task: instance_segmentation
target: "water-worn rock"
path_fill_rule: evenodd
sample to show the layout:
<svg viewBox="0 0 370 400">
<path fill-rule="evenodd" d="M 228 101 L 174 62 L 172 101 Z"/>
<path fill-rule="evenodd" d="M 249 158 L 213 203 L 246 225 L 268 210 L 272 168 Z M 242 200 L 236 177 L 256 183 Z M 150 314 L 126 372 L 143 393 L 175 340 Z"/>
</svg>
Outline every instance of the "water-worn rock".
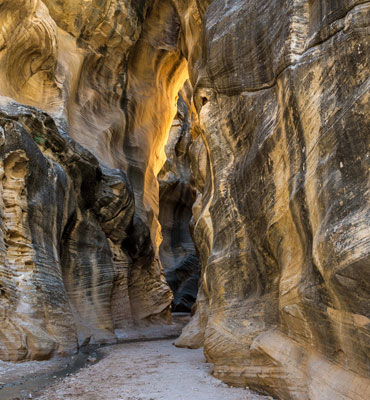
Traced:
<svg viewBox="0 0 370 400">
<path fill-rule="evenodd" d="M 174 296 L 172 311 L 190 311 L 196 299 L 198 289 L 199 271 L 199 265 L 190 230 L 192 218 L 192 206 L 194 202 L 194 191 L 191 180 L 190 153 L 189 149 L 191 145 L 190 124 L 188 107 L 181 96 L 178 102 L 178 111 L 171 128 L 165 149 L 167 160 L 158 175 L 159 189 L 159 221 L 163 238 L 160 248 L 160 257 L 167 281 L 172 289 Z"/>
<path fill-rule="evenodd" d="M 299 1 L 215 0 L 72 1 L 4 0 L 0 6 L 1 35 L 0 44 L 0 94 L 25 104 L 41 107 L 55 120 L 36 110 L 2 103 L 0 138 L 2 163 L 2 222 L 0 316 L 3 327 L 0 334 L 1 357 L 15 359 L 41 357 L 75 348 L 77 340 L 110 340 L 115 325 L 121 329 L 141 321 L 166 320 L 172 298 L 161 267 L 159 251 L 162 236 L 158 217 L 164 226 L 163 237 L 171 236 L 176 221 L 170 207 L 162 212 L 157 177 L 166 161 L 165 145 L 176 110 L 177 93 L 189 77 L 190 142 L 183 159 L 190 160 L 191 189 L 194 194 L 191 229 L 201 268 L 195 315 L 176 344 L 191 347 L 204 346 L 206 357 L 215 364 L 214 375 L 233 385 L 247 385 L 285 399 L 367 399 L 370 388 L 369 338 L 370 204 L 369 60 L 370 4 L 367 0 Z M 170 178 L 171 170 L 166 164 L 161 174 L 162 183 Z M 161 257 L 169 259 L 165 241 Z M 171 250 L 181 247 L 182 238 Z"/>
<path fill-rule="evenodd" d="M 152 322 L 168 322 L 172 294 L 165 280 L 158 256 L 158 243 L 150 238 L 157 235 L 148 222 L 153 214 L 149 204 L 145 210 L 143 205 L 143 192 L 152 190 L 128 181 L 132 171 L 127 164 L 141 162 L 142 174 L 152 166 L 133 151 L 124 153 L 123 144 L 128 127 L 136 117 L 128 114 L 128 107 L 123 107 L 128 97 L 129 51 L 138 41 L 145 26 L 145 20 L 152 2 L 106 1 L 101 2 L 38 0 L 5 0 L 0 3 L 0 18 L 2 29 L 0 36 L 0 94 L 28 106 L 22 106 L 3 97 L 0 108 L 3 180 L 2 185 L 2 234 L 0 284 L 0 358 L 14 360 L 47 358 L 53 354 L 73 351 L 81 343 L 115 340 L 114 331 Z M 167 109 L 169 125 L 175 107 Z M 159 129 L 164 141 L 167 127 L 162 125 Z M 149 138 L 147 159 L 154 138 Z M 166 42 L 167 34 L 157 32 Z M 48 113 L 42 112 L 30 106 L 36 106 Z"/>
<path fill-rule="evenodd" d="M 140 253 L 146 252 L 146 261 L 153 259 L 153 252 L 150 240 L 142 243 L 137 254 L 129 242 L 123 243 L 133 230 L 137 230 L 140 219 L 135 219 L 133 192 L 125 174 L 121 171 L 102 167 L 94 156 L 58 129 L 51 117 L 35 108 L 20 105 L 7 98 L 1 98 L 0 123 L 4 139 L 0 149 L 1 169 L 1 200 L 2 220 L 1 231 L 0 302 L 1 310 L 0 357 L 4 360 L 43 359 L 55 354 L 64 354 L 75 350 L 79 344 L 115 340 L 114 330 L 128 327 L 161 313 L 168 308 L 167 287 L 160 276 L 155 277 L 147 273 L 139 274 L 144 281 L 139 285 L 135 284 L 136 270 L 141 271 Z"/>
<path fill-rule="evenodd" d="M 202 136 L 208 155 L 208 172 L 194 235 L 199 252 L 208 254 L 202 260 L 202 285 L 198 302 L 198 314 L 178 341 L 178 345 L 204 346 L 208 359 L 215 363 L 214 375 L 230 383 L 261 388 L 282 398 L 305 399 L 366 399 L 369 392 L 370 265 L 369 204 L 370 139 L 369 124 L 369 64 L 370 4 L 364 1 L 294 2 L 279 0 L 267 2 L 214 0 L 205 12 L 201 60 L 195 66 L 197 73 L 194 96 Z"/>
</svg>

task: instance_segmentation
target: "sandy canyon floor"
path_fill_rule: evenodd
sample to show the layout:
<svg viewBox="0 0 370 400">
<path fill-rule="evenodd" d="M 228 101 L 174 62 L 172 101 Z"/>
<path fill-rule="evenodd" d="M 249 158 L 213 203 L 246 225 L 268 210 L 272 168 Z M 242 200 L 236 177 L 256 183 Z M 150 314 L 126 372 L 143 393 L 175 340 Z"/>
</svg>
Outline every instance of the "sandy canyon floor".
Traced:
<svg viewBox="0 0 370 400">
<path fill-rule="evenodd" d="M 67 377 L 34 398 L 46 400 L 68 399 L 91 400 L 212 400 L 257 400 L 272 398 L 259 395 L 249 390 L 229 387 L 211 376 L 212 365 L 206 363 L 201 349 L 197 350 L 180 349 L 173 346 L 173 340 L 154 341 L 122 344 L 103 348 L 104 358 L 97 363 L 84 368 L 74 375 Z"/>
<path fill-rule="evenodd" d="M 263 400 L 272 399 L 272 397 L 260 395 L 248 389 L 232 388 L 211 376 L 212 364 L 206 363 L 202 349 L 194 350 L 176 348 L 173 344 L 174 338 L 180 334 L 183 327 L 189 320 L 189 314 L 173 314 L 173 324 L 156 328 L 151 327 L 140 331 L 126 332 L 119 338 L 125 343 L 90 349 L 86 349 L 77 355 L 66 358 L 40 362 L 10 363 L 0 362 L 0 400 L 40 399 L 45 400 L 81 400 Z"/>
<path fill-rule="evenodd" d="M 29 375 L 34 370 L 35 377 L 46 371 L 46 373 L 35 380 L 29 380 L 22 386 L 22 390 L 8 390 L 13 388 L 6 386 L 0 389 L 0 400 L 20 399 L 65 400 L 184 400 L 253 400 L 272 399 L 271 397 L 260 395 L 248 389 L 232 388 L 211 376 L 212 364 L 206 363 L 202 349 L 194 350 L 176 348 L 173 344 L 173 339 L 166 339 L 126 343 L 104 347 L 86 357 L 81 360 L 85 366 L 74 372 L 59 371 L 56 375 L 52 375 L 53 364 L 47 362 L 45 371 L 40 367 L 44 364 L 32 362 L 13 365 L 12 369 L 0 365 L 0 379 L 2 371 L 4 377 L 12 376 L 16 380 L 20 380 L 27 370 Z M 42 385 L 43 389 L 37 388 L 38 382 Z"/>
</svg>

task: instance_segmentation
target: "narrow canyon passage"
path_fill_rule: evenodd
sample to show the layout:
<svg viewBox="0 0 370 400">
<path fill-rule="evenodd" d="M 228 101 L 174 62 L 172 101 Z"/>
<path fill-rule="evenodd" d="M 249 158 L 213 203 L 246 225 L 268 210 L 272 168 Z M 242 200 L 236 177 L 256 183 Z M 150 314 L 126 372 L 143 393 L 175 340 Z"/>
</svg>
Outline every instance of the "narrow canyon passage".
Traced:
<svg viewBox="0 0 370 400">
<path fill-rule="evenodd" d="M 370 0 L 0 0 L 0 398 L 84 399 L 163 400 L 263 399 L 249 390 L 225 387 L 249 388 L 281 400 L 369 400 L 370 385 Z M 173 311 L 189 313 L 179 326 Z M 13 391 L 23 387 L 21 397 Z"/>
</svg>

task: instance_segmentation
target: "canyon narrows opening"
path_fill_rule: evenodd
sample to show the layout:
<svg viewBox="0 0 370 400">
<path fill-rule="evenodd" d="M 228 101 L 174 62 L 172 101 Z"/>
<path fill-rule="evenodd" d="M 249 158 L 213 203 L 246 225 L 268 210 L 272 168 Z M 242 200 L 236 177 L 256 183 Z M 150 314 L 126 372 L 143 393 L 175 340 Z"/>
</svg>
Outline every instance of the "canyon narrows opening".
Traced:
<svg viewBox="0 0 370 400">
<path fill-rule="evenodd" d="M 266 2 L 251 0 L 1 0 L 0 5 L 0 303 L 0 397 L 81 398 L 176 399 L 261 398 L 246 387 L 279 399 L 308 400 L 367 400 L 370 392 L 370 130 L 369 126 L 370 84 L 370 2 L 365 0 L 273 0 Z M 55 382 L 45 391 L 36 391 L 35 384 L 45 385 Z M 192 311 L 191 319 L 179 312 L 171 317 L 171 311 Z"/>
<path fill-rule="evenodd" d="M 189 107 L 183 99 L 186 95 L 185 87 L 177 102 L 177 113 L 171 127 L 165 149 L 167 159 L 158 176 L 159 188 L 159 220 L 163 240 L 159 250 L 160 259 L 165 272 L 165 276 L 174 296 L 172 307 L 172 312 L 191 312 L 197 296 L 200 271 L 198 258 L 191 234 L 191 230 L 193 225 L 192 210 L 196 195 L 196 190 L 193 186 L 192 178 L 190 148 L 191 144 L 190 121 Z"/>
</svg>

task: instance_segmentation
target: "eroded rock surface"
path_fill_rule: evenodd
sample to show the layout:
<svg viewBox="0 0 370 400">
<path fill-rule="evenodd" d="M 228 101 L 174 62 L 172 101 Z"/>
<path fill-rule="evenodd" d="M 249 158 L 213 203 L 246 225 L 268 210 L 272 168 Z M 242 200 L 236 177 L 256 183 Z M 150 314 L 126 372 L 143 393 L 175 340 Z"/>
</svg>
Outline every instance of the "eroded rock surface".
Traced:
<svg viewBox="0 0 370 400">
<path fill-rule="evenodd" d="M 94 156 L 58 129 L 51 117 L 35 108 L 20 105 L 7 98 L 1 98 L 0 124 L 3 137 L 1 149 L 2 174 L 1 279 L 1 310 L 0 355 L 3 360 L 41 359 L 75 350 L 79 344 L 113 341 L 115 329 L 122 329 L 160 314 L 168 308 L 169 290 L 161 277 L 150 275 L 150 270 L 140 274 L 143 282 L 137 286 L 135 279 L 142 268 L 142 257 L 150 264 L 154 254 L 147 231 L 141 227 L 140 218 L 134 218 L 134 203 L 133 192 L 125 174 L 121 171 L 102 167 Z M 142 244 L 137 251 L 126 239 L 135 235 Z"/>
<path fill-rule="evenodd" d="M 214 0 L 72 1 L 1 1 L 0 94 L 26 105 L 40 107 L 44 112 L 3 99 L 1 104 L 2 220 L 0 316 L 0 356 L 6 359 L 40 358 L 69 351 L 86 340 L 114 340 L 113 331 L 139 323 L 168 320 L 172 296 L 164 277 L 159 251 L 162 237 L 171 236 L 176 223 L 173 211 L 159 208 L 169 200 L 159 196 L 158 172 L 164 193 L 172 169 L 166 161 L 165 147 L 176 110 L 177 94 L 189 77 L 190 138 L 171 141 L 187 148 L 182 157 L 190 163 L 192 202 L 192 233 L 201 268 L 195 315 L 177 342 L 178 346 L 204 347 L 207 359 L 215 363 L 214 376 L 234 385 L 247 385 L 285 399 L 367 399 L 370 390 L 369 335 L 370 324 L 369 255 L 370 188 L 369 73 L 370 4 L 367 0 L 301 1 Z M 175 252 L 188 238 L 162 250 L 162 260 L 175 260 L 186 256 Z M 188 211 L 181 215 L 180 232 L 189 216 Z M 180 198 L 175 189 L 168 198 Z"/>
<path fill-rule="evenodd" d="M 176 38 L 171 29 L 164 33 L 146 21 L 147 16 L 158 22 L 163 13 L 164 23 L 172 24 L 165 15 L 172 15 L 170 4 L 162 4 L 163 12 L 158 12 L 159 2 L 101 1 L 1 1 L 0 8 L 1 33 L 0 74 L 1 115 L 2 155 L 2 196 L 1 297 L 0 357 L 5 360 L 39 359 L 72 351 L 83 343 L 115 341 L 114 331 L 150 323 L 169 323 L 172 294 L 165 280 L 158 255 L 157 226 L 152 220 L 157 218 L 158 189 L 151 202 L 143 202 L 144 195 L 149 196 L 153 186 L 158 187 L 152 169 L 161 169 L 161 161 L 149 160 L 156 136 L 148 137 L 128 127 L 141 120 L 130 107 L 126 106 L 135 77 L 128 82 L 130 64 L 134 62 L 135 45 L 145 41 L 145 35 L 153 36 L 154 43 L 147 44 L 154 58 L 161 50 L 161 41 L 174 43 L 169 50 L 170 58 L 182 57 L 176 49 Z M 160 104 L 170 126 L 178 89 L 174 86 L 174 94 Z M 145 66 L 153 71 L 148 80 L 150 85 L 155 85 L 155 77 L 166 63 L 166 58 L 161 63 Z M 157 124 L 160 138 L 157 145 L 160 149 L 169 128 L 166 124 Z M 130 135 L 141 145 L 124 146 Z M 153 112 L 141 125 L 152 126 Z M 140 178 L 146 176 L 148 187 Z M 138 178 L 131 172 L 137 168 Z"/>
<path fill-rule="evenodd" d="M 158 176 L 159 188 L 159 219 L 163 239 L 160 249 L 160 257 L 167 281 L 172 289 L 174 296 L 172 311 L 190 311 L 197 297 L 199 274 L 199 264 L 190 229 L 192 222 L 192 208 L 195 198 L 191 170 L 190 150 L 191 143 L 189 111 L 185 101 L 180 97 L 178 103 L 178 110 L 170 131 L 168 141 L 165 148 L 167 159 Z"/>
<path fill-rule="evenodd" d="M 282 398 L 305 399 L 367 399 L 369 391 L 369 273 L 370 269 L 369 200 L 370 143 L 369 120 L 369 21 L 370 3 L 361 1 L 317 2 L 305 1 L 232 1 L 214 0 L 204 15 L 202 58 L 194 67 L 197 71 L 194 96 L 202 136 L 208 155 L 208 169 L 194 234 L 197 247 L 202 256 L 202 284 L 198 302 L 198 313 L 177 343 L 194 347 L 204 345 L 207 358 L 215 363 L 214 375 L 230 383 L 261 388 Z"/>
</svg>

